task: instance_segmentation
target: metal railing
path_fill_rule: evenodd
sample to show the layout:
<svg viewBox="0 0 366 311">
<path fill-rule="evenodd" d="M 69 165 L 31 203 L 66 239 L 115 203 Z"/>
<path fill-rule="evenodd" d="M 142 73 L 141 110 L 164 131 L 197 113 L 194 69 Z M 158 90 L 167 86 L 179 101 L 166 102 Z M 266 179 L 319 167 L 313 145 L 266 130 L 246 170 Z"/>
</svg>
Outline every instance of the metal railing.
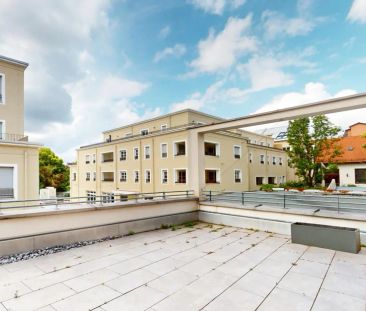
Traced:
<svg viewBox="0 0 366 311">
<path fill-rule="evenodd" d="M 81 197 L 59 197 L 51 199 L 20 200 L 2 200 L 0 197 L 0 216 L 2 210 L 17 209 L 30 209 L 51 207 L 55 210 L 72 206 L 80 205 L 80 207 L 91 207 L 89 206 L 102 207 L 108 205 L 117 205 L 134 202 L 136 203 L 140 202 L 144 202 L 148 200 L 167 200 L 177 198 L 190 198 L 194 197 L 194 190 L 183 190 L 181 191 L 175 191 L 153 192 L 146 193 L 126 194 L 113 193 L 103 194 L 99 196 L 91 194 Z"/>
<path fill-rule="evenodd" d="M 286 191 L 270 192 L 257 191 L 249 192 L 236 192 L 214 191 L 203 191 L 204 200 L 211 202 L 229 202 L 238 203 L 244 207 L 272 207 L 284 209 L 294 209 L 299 208 L 312 210 L 313 212 L 326 211 L 331 211 L 339 213 L 343 213 L 347 212 L 354 213 L 366 213 L 366 195 L 359 195 L 324 193 L 294 193 Z"/>
<path fill-rule="evenodd" d="M 2 141 L 13 142 L 17 142 L 21 141 L 24 142 L 28 142 L 28 136 L 25 136 L 20 134 L 4 133 L 0 133 L 0 142 Z"/>
</svg>

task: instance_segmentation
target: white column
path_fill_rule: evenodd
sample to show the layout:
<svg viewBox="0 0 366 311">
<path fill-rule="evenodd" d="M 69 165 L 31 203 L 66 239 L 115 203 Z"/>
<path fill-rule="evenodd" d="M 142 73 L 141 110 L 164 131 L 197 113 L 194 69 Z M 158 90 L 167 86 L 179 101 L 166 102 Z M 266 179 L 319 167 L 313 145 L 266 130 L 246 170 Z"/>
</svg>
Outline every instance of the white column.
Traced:
<svg viewBox="0 0 366 311">
<path fill-rule="evenodd" d="M 188 157 L 188 180 L 189 190 L 193 190 L 195 195 L 199 197 L 202 195 L 202 191 L 205 185 L 204 176 L 204 134 L 198 133 L 194 130 L 188 130 L 188 152 L 189 150 Z"/>
</svg>

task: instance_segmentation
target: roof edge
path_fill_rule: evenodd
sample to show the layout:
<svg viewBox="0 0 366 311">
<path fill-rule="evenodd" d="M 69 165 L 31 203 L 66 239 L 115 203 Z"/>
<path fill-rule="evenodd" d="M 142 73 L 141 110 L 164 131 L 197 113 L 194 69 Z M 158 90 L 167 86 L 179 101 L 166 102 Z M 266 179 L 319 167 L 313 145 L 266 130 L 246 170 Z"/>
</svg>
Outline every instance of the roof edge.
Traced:
<svg viewBox="0 0 366 311">
<path fill-rule="evenodd" d="M 1 55 L 0 56 L 0 60 L 3 61 L 14 64 L 19 65 L 25 68 L 26 68 L 30 65 L 28 63 L 18 60 L 11 58 Z"/>
</svg>

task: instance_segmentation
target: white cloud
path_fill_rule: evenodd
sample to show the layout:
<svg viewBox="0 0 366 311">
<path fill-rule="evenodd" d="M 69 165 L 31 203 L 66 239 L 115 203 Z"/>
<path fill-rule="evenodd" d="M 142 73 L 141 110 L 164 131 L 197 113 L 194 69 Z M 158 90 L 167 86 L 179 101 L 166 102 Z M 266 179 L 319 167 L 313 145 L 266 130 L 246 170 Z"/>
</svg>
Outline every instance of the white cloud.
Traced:
<svg viewBox="0 0 366 311">
<path fill-rule="evenodd" d="M 351 89 L 345 89 L 333 94 L 329 92 L 324 84 L 320 83 L 309 82 L 305 86 L 303 92 L 290 92 L 275 97 L 268 103 L 253 113 L 258 113 L 277 110 L 296 106 L 333 98 L 341 97 L 356 94 L 357 92 Z M 334 124 L 342 127 L 342 129 L 346 129 L 350 125 L 357 122 L 366 122 L 366 109 L 361 109 L 359 110 L 347 111 L 339 113 L 334 113 L 327 115 Z M 287 122 L 282 122 L 280 123 L 264 125 L 247 128 L 250 130 L 256 130 L 260 128 L 268 127 L 287 124 Z"/>
<path fill-rule="evenodd" d="M 347 19 L 353 22 L 366 23 L 366 1 L 364 0 L 354 0 L 352 4 L 351 8 L 348 14 Z"/>
<path fill-rule="evenodd" d="M 291 36 L 306 35 L 314 29 L 315 25 L 314 19 L 305 16 L 303 17 L 288 18 L 278 12 L 268 11 L 263 12 L 262 17 L 266 34 L 269 38 L 273 38 L 279 35 L 285 34 Z"/>
<path fill-rule="evenodd" d="M 190 0 L 189 2 L 193 4 L 197 8 L 201 9 L 207 13 L 209 13 L 217 15 L 222 15 L 222 14 L 227 7 L 229 8 L 236 9 L 243 5 L 247 1 L 245 0 Z"/>
<path fill-rule="evenodd" d="M 0 1 L 0 11 L 2 16 L 0 20 L 0 52 L 4 55 L 31 63 L 25 73 L 25 100 L 27 133 L 32 141 L 37 141 L 51 147 L 68 161 L 74 159 L 75 149 L 81 145 L 99 141 L 102 131 L 161 113 L 159 109 L 150 110 L 135 101 L 148 87 L 148 83 L 133 80 L 105 72 L 103 67 L 99 68 L 92 51 L 100 42 L 109 47 L 109 34 L 113 27 L 113 22 L 108 19 L 109 0 L 53 1 L 40 0 L 30 1 L 14 0 L 12 1 Z M 121 63 L 126 62 L 127 56 L 120 50 Z M 109 53 L 109 49 L 105 48 L 99 53 Z"/>
<path fill-rule="evenodd" d="M 159 36 L 160 39 L 164 39 L 168 37 L 170 35 L 171 31 L 171 29 L 169 25 L 168 25 L 164 27 L 160 30 L 158 37 Z"/>
<path fill-rule="evenodd" d="M 245 99 L 248 93 L 247 90 L 242 90 L 238 88 L 225 88 L 225 80 L 221 80 L 214 83 L 208 87 L 204 93 L 196 92 L 191 95 L 186 99 L 180 102 L 172 103 L 170 110 L 172 111 L 176 111 L 189 108 L 192 109 L 199 110 L 206 109 L 204 110 L 212 109 L 214 104 L 233 104 L 242 103 Z"/>
<path fill-rule="evenodd" d="M 293 83 L 292 77 L 281 69 L 286 65 L 278 60 L 272 57 L 266 56 L 262 57 L 256 56 L 251 58 L 248 63 L 239 66 L 238 70 L 243 74 L 245 73 L 249 76 L 251 83 L 251 87 L 252 91 L 259 91 L 265 89 L 282 86 L 285 86 Z"/>
<path fill-rule="evenodd" d="M 175 57 L 177 58 L 185 54 L 186 52 L 186 47 L 182 44 L 176 44 L 172 47 L 168 47 L 163 50 L 156 53 L 154 57 L 154 62 L 156 62 L 156 63 L 168 57 Z"/>
<path fill-rule="evenodd" d="M 252 22 L 252 16 L 250 15 L 242 19 L 230 17 L 227 22 L 224 29 L 216 35 L 212 29 L 209 34 L 209 35 L 206 39 L 199 42 L 198 46 L 199 56 L 194 60 L 190 64 L 195 73 L 202 72 L 206 72 L 211 73 L 227 69 L 236 63 L 237 59 L 246 53 L 255 51 L 257 47 L 257 42 L 255 37 L 249 36 L 247 34 Z"/>
</svg>

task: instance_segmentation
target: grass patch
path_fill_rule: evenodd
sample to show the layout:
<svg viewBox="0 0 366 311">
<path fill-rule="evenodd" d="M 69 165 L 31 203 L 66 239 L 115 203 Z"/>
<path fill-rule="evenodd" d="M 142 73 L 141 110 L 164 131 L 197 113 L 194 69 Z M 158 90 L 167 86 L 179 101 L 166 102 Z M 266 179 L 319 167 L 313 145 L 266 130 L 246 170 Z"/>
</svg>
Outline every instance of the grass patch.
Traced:
<svg viewBox="0 0 366 311">
<path fill-rule="evenodd" d="M 130 236 L 135 234 L 135 232 L 131 230 L 127 233 L 127 236 Z"/>
</svg>

